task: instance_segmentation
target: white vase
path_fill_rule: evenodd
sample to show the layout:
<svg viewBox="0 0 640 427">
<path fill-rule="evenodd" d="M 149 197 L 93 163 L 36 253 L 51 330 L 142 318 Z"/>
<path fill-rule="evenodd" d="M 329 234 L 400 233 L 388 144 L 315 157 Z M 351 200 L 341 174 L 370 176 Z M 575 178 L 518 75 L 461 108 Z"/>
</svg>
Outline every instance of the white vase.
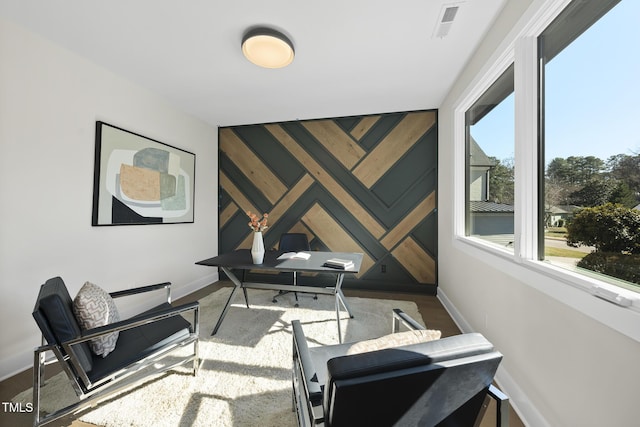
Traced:
<svg viewBox="0 0 640 427">
<path fill-rule="evenodd" d="M 263 262 L 265 252 L 263 239 L 262 232 L 253 232 L 253 242 L 251 250 L 252 258 L 254 264 L 262 264 Z"/>
</svg>

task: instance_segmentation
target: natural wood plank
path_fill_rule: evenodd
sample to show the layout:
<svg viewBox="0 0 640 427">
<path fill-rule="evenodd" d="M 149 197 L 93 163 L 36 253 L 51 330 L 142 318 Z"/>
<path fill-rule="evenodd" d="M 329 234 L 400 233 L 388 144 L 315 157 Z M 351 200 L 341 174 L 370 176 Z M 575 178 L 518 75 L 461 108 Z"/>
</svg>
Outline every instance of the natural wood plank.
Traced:
<svg viewBox="0 0 640 427">
<path fill-rule="evenodd" d="M 223 227 L 237 212 L 239 210 L 238 206 L 234 203 L 230 203 L 221 213 L 220 211 L 219 220 L 219 228 Z"/>
<path fill-rule="evenodd" d="M 350 132 L 355 139 L 359 141 L 373 126 L 380 118 L 380 116 L 364 116 L 359 122 Z"/>
<path fill-rule="evenodd" d="M 305 174 L 281 199 L 273 208 L 269 214 L 269 222 L 277 221 L 278 218 L 284 215 L 291 205 L 315 182 L 308 174 Z M 253 236 L 251 232 L 238 246 L 237 249 L 244 248 L 251 248 Z M 268 227 L 265 233 L 269 231 Z"/>
<path fill-rule="evenodd" d="M 230 128 L 224 128 L 220 130 L 220 148 L 240 170 L 265 196 L 272 204 L 278 201 L 282 196 L 286 192 L 287 188 L 276 175 L 272 173 L 268 166 L 264 164 L 252 150 L 239 138 L 235 134 Z"/>
<path fill-rule="evenodd" d="M 426 283 L 431 284 L 435 283 L 436 264 L 432 257 L 409 236 L 401 242 L 391 253 L 410 273 L 414 277 L 421 283 Z"/>
<path fill-rule="evenodd" d="M 414 229 L 417 224 L 421 221 L 435 209 L 435 190 L 408 214 L 406 215 L 398 225 L 389 231 L 385 237 L 381 240 L 381 244 L 386 248 L 390 250 L 403 238 Z"/>
<path fill-rule="evenodd" d="M 294 140 L 287 133 L 279 124 L 272 124 L 264 126 L 307 170 L 318 182 L 322 185 L 350 212 L 365 226 L 374 237 L 379 238 L 384 234 L 385 230 L 370 213 L 344 189 L 342 185 L 338 182 L 326 171 Z"/>
<path fill-rule="evenodd" d="M 432 111 L 424 112 L 409 113 L 359 164 L 352 172 L 367 188 L 371 188 L 384 174 L 391 167 L 414 145 L 423 134 L 435 124 L 436 120 L 436 114 Z"/>
<path fill-rule="evenodd" d="M 346 133 L 332 120 L 314 120 L 302 122 L 305 128 L 340 162 L 348 169 L 352 169 L 365 154 L 365 151 Z"/>
<path fill-rule="evenodd" d="M 276 221 L 281 217 L 284 216 L 289 209 L 291 205 L 295 203 L 315 182 L 309 174 L 304 174 L 302 178 L 291 188 L 273 208 L 269 215 Z"/>
<path fill-rule="evenodd" d="M 364 274 L 374 265 L 374 261 L 360 245 L 343 229 L 341 225 L 330 216 L 320 205 L 316 203 L 309 210 L 302 219 L 309 228 L 331 251 L 342 252 L 361 252 L 364 254 L 360 272 L 355 276 L 359 277 Z"/>
<path fill-rule="evenodd" d="M 258 211 L 256 207 L 250 202 L 231 180 L 224 172 L 220 172 L 220 184 L 226 193 L 227 192 L 234 202 L 245 212 L 249 211 L 254 212 Z"/>
</svg>

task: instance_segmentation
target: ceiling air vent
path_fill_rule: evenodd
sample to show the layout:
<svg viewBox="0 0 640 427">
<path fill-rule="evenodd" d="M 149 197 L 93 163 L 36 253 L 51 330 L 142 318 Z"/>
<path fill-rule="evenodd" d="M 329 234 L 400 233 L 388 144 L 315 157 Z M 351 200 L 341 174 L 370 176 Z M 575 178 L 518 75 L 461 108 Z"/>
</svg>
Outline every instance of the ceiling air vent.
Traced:
<svg viewBox="0 0 640 427">
<path fill-rule="evenodd" d="M 433 36 L 435 38 L 444 38 L 448 34 L 451 27 L 460 7 L 460 4 L 449 4 L 443 6 L 440 12 Z"/>
</svg>

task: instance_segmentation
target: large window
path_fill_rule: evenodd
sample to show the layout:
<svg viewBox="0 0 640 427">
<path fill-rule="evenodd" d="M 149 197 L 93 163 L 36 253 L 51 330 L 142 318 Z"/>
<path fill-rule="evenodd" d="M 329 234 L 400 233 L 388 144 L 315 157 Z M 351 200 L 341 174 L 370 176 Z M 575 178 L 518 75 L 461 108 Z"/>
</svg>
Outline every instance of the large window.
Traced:
<svg viewBox="0 0 640 427">
<path fill-rule="evenodd" d="M 514 68 L 512 64 L 466 112 L 465 117 L 466 141 L 466 235 L 476 237 L 512 252 L 514 240 L 514 88 L 513 78 Z"/>
<path fill-rule="evenodd" d="M 498 53 L 476 85 L 467 92 L 455 109 L 458 168 L 464 167 L 464 200 L 461 183 L 457 181 L 456 230 L 463 240 L 487 253 L 500 254 L 515 261 L 513 265 L 525 265 L 616 303 L 640 310 L 640 214 L 640 62 L 640 0 L 546 0 L 505 51 Z"/>
<path fill-rule="evenodd" d="M 541 63 L 541 128 L 540 137 L 544 155 L 541 160 L 545 171 L 540 217 L 545 233 L 539 245 L 541 258 L 552 264 L 640 292 L 640 134 L 638 127 L 640 92 L 640 2 L 635 0 L 603 1 L 573 1 L 539 36 L 538 50 Z"/>
</svg>

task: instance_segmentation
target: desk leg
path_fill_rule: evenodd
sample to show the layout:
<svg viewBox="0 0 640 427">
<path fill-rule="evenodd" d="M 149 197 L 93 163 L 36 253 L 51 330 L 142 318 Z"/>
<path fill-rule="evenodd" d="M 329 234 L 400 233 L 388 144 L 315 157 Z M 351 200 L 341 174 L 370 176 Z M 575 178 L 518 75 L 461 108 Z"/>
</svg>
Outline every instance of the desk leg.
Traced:
<svg viewBox="0 0 640 427">
<path fill-rule="evenodd" d="M 231 271 L 231 270 L 225 267 L 220 267 L 223 271 L 234 284 L 235 285 L 231 292 L 231 293 L 216 324 L 211 334 L 211 336 L 215 335 L 221 325 L 223 320 L 227 313 L 231 302 L 237 290 L 242 287 L 242 283 Z M 248 307 L 248 302 L 246 293 L 246 289 L 243 288 L 245 296 L 245 300 Z"/>
<path fill-rule="evenodd" d="M 240 285 L 242 288 L 245 300 L 246 306 L 248 308 L 250 308 L 249 305 L 247 292 L 246 288 L 241 285 Z M 244 268 L 242 271 L 242 283 L 246 282 L 245 278 L 246 272 L 246 271 Z"/>
<path fill-rule="evenodd" d="M 350 318 L 354 318 L 354 317 L 346 301 L 346 298 L 343 293 L 341 289 L 342 284 L 344 276 L 344 273 L 340 273 L 337 278 L 335 291 L 337 300 L 339 299 L 340 302 L 344 308 L 348 313 Z"/>
<path fill-rule="evenodd" d="M 348 305 L 347 305 L 345 297 L 341 289 L 342 284 L 344 276 L 344 273 L 337 274 L 335 290 L 335 302 L 337 321 L 338 330 L 339 342 L 342 343 L 342 338 L 340 316 L 340 305 L 342 305 L 348 313 L 350 318 L 354 318 L 354 317 Z"/>
</svg>

